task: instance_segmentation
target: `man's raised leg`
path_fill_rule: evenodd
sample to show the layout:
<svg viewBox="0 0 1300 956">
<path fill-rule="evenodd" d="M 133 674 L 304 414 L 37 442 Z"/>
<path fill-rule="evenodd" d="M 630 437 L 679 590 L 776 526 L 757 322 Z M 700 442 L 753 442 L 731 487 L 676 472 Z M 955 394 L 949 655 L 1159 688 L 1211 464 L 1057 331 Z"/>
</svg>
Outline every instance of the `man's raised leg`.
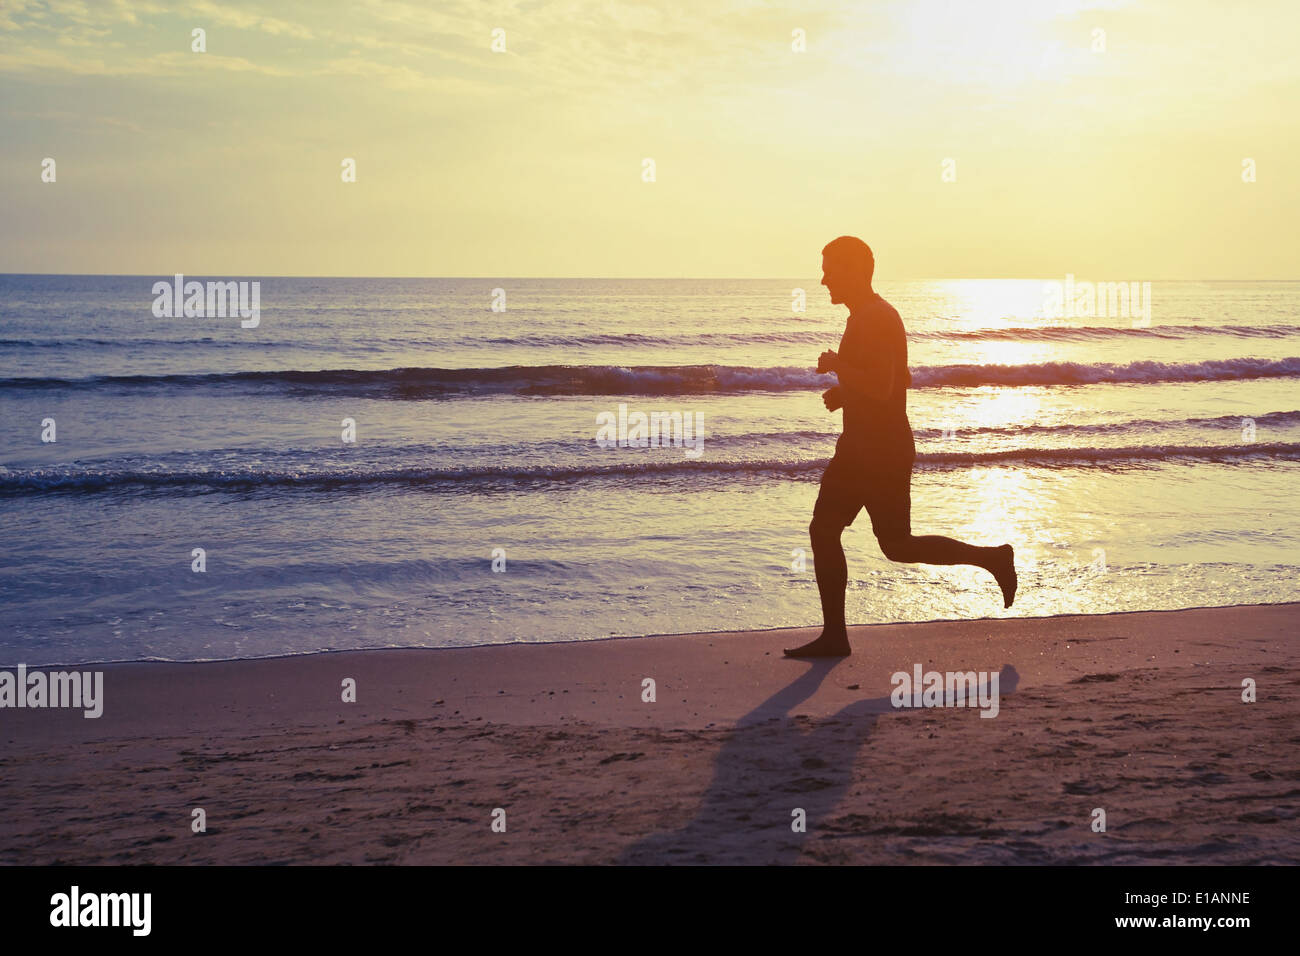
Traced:
<svg viewBox="0 0 1300 956">
<path fill-rule="evenodd" d="M 906 563 L 922 563 L 938 565 L 968 564 L 982 568 L 993 574 L 1003 593 L 1005 607 L 1010 607 L 1014 599 L 1018 582 L 1014 562 L 1014 550 L 1010 544 L 993 547 L 980 547 L 939 535 L 915 535 L 908 534 L 878 537 L 882 552 L 891 561 Z"/>
</svg>

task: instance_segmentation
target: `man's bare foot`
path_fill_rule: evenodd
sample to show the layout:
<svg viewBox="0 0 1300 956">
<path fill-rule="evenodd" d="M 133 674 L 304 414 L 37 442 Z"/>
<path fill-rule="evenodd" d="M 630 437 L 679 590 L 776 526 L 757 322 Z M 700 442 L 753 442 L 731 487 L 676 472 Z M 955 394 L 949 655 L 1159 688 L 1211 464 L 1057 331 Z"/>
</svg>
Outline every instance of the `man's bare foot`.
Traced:
<svg viewBox="0 0 1300 956">
<path fill-rule="evenodd" d="M 785 649 L 784 653 L 786 657 L 797 658 L 845 657 L 851 654 L 849 642 L 845 631 L 832 632 L 824 630 L 815 640 L 794 649 Z"/>
<path fill-rule="evenodd" d="M 999 560 L 991 570 L 995 577 L 1002 591 L 1004 599 L 1004 608 L 1012 607 L 1018 584 L 1018 578 L 1014 563 L 1014 548 L 1009 544 L 1005 544 L 997 548 L 999 555 Z"/>
</svg>

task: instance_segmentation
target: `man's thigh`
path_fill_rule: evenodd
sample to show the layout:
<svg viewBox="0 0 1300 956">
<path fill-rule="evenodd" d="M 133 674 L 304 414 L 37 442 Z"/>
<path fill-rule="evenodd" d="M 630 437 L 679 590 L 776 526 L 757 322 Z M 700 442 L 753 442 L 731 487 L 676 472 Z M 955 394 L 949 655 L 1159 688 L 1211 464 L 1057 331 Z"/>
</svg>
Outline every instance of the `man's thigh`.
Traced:
<svg viewBox="0 0 1300 956">
<path fill-rule="evenodd" d="M 898 462 L 883 462 L 871 475 L 866 486 L 865 505 L 871 520 L 873 532 L 878 540 L 905 538 L 911 536 L 910 507 L 910 488 L 912 459 Z"/>
<path fill-rule="evenodd" d="M 814 519 L 842 528 L 851 525 L 859 512 L 867 503 L 868 498 L 864 472 L 845 459 L 836 456 L 832 458 L 823 475 L 814 511 Z"/>
</svg>

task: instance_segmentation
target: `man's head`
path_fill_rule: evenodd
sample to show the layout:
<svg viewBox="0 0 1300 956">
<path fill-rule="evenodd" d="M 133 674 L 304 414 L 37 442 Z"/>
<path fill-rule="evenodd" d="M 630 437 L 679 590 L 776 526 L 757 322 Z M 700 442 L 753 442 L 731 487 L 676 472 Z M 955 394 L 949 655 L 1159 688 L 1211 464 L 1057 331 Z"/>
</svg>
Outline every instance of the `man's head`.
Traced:
<svg viewBox="0 0 1300 956">
<path fill-rule="evenodd" d="M 874 256 L 868 245 L 857 237 L 841 236 L 826 245 L 822 251 L 823 259 L 823 277 L 820 283 L 828 288 L 832 303 L 853 305 L 872 293 L 871 285 L 874 272 Z"/>
</svg>

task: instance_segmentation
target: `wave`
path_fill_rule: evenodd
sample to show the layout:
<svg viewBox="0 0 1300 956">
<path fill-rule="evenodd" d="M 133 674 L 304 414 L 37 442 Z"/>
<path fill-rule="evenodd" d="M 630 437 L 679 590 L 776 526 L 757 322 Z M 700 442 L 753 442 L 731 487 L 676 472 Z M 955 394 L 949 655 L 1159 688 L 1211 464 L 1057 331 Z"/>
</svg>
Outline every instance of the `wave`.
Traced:
<svg viewBox="0 0 1300 956">
<path fill-rule="evenodd" d="M 591 333 L 497 336 L 463 336 L 451 339 L 420 342 L 396 338 L 347 343 L 346 350 L 375 351 L 403 351 L 413 347 L 438 348 L 575 348 L 605 346 L 683 347 L 758 344 L 835 344 L 842 330 L 838 326 L 815 330 L 682 332 L 678 334 L 646 333 Z M 909 331 L 908 339 L 962 342 L 999 341 L 1101 341 L 1119 338 L 1158 339 L 1183 339 L 1206 335 L 1222 335 L 1246 338 L 1283 338 L 1300 336 L 1300 325 L 1156 325 L 1144 327 L 1038 325 L 960 330 Z M 128 337 L 106 338 L 74 336 L 54 339 L 0 338 L 0 348 L 80 349 L 85 347 L 136 349 L 142 346 L 188 348 L 200 345 L 222 349 L 250 348 L 260 350 L 282 348 L 309 351 L 340 348 L 337 342 L 290 341 L 265 338 L 216 337 L 135 339 Z"/>
<path fill-rule="evenodd" d="M 171 470 L 90 469 L 75 466 L 29 469 L 0 469 L 0 495 L 59 492 L 80 493 L 149 490 L 246 492 L 260 489 L 361 490 L 378 486 L 408 486 L 434 491 L 510 491 L 604 479 L 735 477 L 817 479 L 829 459 L 732 461 L 689 460 L 684 457 L 667 461 L 632 461 L 609 465 L 438 468 L 418 467 L 379 469 L 360 468 L 269 470 Z M 975 466 L 1013 466 L 1055 468 L 1108 468 L 1125 465 L 1148 466 L 1169 462 L 1300 461 L 1300 441 L 1224 445 L 1151 445 L 1097 448 L 1022 448 L 988 452 L 946 452 L 917 454 L 917 470 L 945 470 Z"/>
<path fill-rule="evenodd" d="M 0 338 L 0 347 L 19 348 L 66 348 L 74 350 L 93 346 L 97 349 L 116 347 L 134 351 L 143 347 L 154 348 L 172 347 L 190 349 L 200 346 L 222 348 L 244 348 L 260 350 L 271 348 L 299 349 L 305 351 L 320 348 L 337 348 L 337 343 L 330 343 L 324 346 L 310 342 L 295 342 L 286 340 L 204 336 L 196 338 L 139 338 L 124 336 L 115 338 L 73 337 L 49 339 L 26 339 Z M 361 350 L 370 350 L 365 343 L 357 343 L 349 347 Z"/>
<path fill-rule="evenodd" d="M 913 387 L 971 387 L 987 385 L 1042 386 L 1124 383 L 1223 381 L 1300 376 L 1300 357 L 1289 357 L 1281 359 L 1241 358 L 1182 363 L 1143 361 L 1124 364 L 1106 363 L 1045 362 L 1020 365 L 957 365 L 923 368 L 913 373 Z"/>
<path fill-rule="evenodd" d="M 1057 325 L 1023 326 L 966 330 L 908 332 L 908 338 L 966 341 L 974 340 L 1087 341 L 1127 338 L 1184 339 L 1204 335 L 1224 335 L 1253 338 L 1285 338 L 1300 335 L 1300 326 L 1292 325 L 1251 326 L 1247 325 L 1188 325 L 1114 326 L 1071 326 Z"/>
<path fill-rule="evenodd" d="M 1238 414 L 1180 419 L 1119 419 L 1110 422 L 1074 423 L 1059 425 L 1037 424 L 1020 424 L 1000 426 L 980 426 L 956 429 L 957 433 L 961 437 L 1010 436 L 1033 434 L 1117 434 L 1142 429 L 1200 428 L 1238 430 L 1247 419 L 1254 422 L 1258 428 L 1269 427 L 1284 427 L 1300 424 L 1300 410 L 1273 412 L 1252 416 Z M 915 420 L 912 424 L 915 439 L 941 437 L 946 433 L 943 428 L 919 427 Z"/>
<path fill-rule="evenodd" d="M 547 395 L 661 395 L 668 396 L 824 389 L 834 380 L 807 367 L 685 366 L 585 366 L 549 365 L 454 369 L 432 368 L 290 370 L 95 376 L 83 378 L 15 377 L 0 379 L 0 389 L 73 390 L 116 388 L 162 388 L 174 390 L 215 387 L 397 399 L 419 399 L 488 394 Z M 1142 361 L 1124 364 L 1052 362 L 1011 365 L 966 365 L 924 366 L 912 369 L 912 388 L 1003 386 L 1058 386 L 1117 383 L 1226 381 L 1300 376 L 1300 356 L 1276 359 L 1240 358 L 1181 363 Z"/>
<path fill-rule="evenodd" d="M 1300 325 L 1251 325 L 1165 325 L 1144 327 L 1037 325 L 959 330 L 908 331 L 909 340 L 973 342 L 986 341 L 1095 341 L 1119 338 L 1159 339 L 1184 339 L 1204 335 L 1223 335 L 1250 338 L 1285 338 L 1300 335 Z M 555 348 L 560 347 L 633 346 L 687 347 L 691 346 L 761 344 L 813 344 L 838 342 L 842 329 L 837 326 L 819 330 L 743 331 L 683 333 L 679 334 L 609 333 L 498 336 L 457 339 L 453 344 L 465 347 Z"/>
<path fill-rule="evenodd" d="M 241 478 L 255 481 L 259 475 L 361 473 L 407 467 L 425 467 L 431 460 L 443 464 L 437 475 L 470 473 L 457 470 L 484 462 L 547 462 L 552 469 L 568 462 L 568 471 L 581 470 L 593 457 L 617 457 L 623 453 L 617 449 L 595 450 L 594 439 L 578 440 L 568 437 L 506 441 L 467 441 L 460 435 L 453 440 L 428 442 L 375 438 L 342 451 L 337 444 L 304 445 L 288 443 L 210 446 L 145 453 L 124 450 L 100 456 L 82 456 L 67 466 L 83 473 L 123 476 L 129 482 L 137 476 L 198 475 L 216 474 L 219 482 Z M 1276 437 L 1281 431 L 1300 424 L 1300 410 L 1267 412 L 1247 418 L 1239 414 L 1181 419 L 1119 419 L 1094 423 L 976 425 L 957 428 L 954 432 L 912 421 L 913 433 L 918 445 L 940 441 L 961 443 L 942 447 L 978 448 L 987 438 L 1028 440 L 1043 437 L 1055 446 L 1073 447 L 1082 435 L 1125 435 L 1135 441 L 1152 441 L 1160 431 L 1186 443 L 1194 433 L 1238 437 L 1245 421 L 1253 422 L 1260 434 Z M 779 460 L 821 455 L 834 447 L 841 432 L 833 427 L 706 433 L 703 444 L 709 457 Z M 50 471 L 28 472 L 29 477 L 56 478 Z M 0 477 L 24 475 L 0 467 Z M 677 454 L 667 448 L 650 453 L 662 456 Z"/>
</svg>

